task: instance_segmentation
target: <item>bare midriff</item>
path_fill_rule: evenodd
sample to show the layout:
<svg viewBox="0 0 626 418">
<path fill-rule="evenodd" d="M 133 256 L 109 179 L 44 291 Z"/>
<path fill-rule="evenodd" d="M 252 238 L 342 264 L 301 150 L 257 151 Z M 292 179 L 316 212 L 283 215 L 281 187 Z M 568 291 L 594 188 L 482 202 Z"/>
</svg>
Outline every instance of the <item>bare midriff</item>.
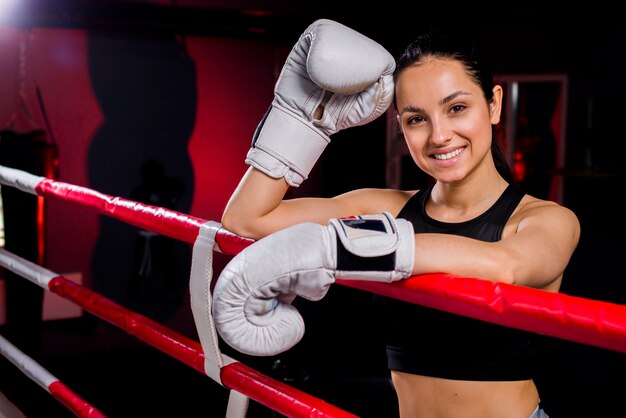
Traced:
<svg viewBox="0 0 626 418">
<path fill-rule="evenodd" d="M 532 380 L 514 381 L 473 381 L 444 379 L 410 374 L 392 371 L 392 380 L 399 402 L 400 418 L 528 418 L 536 408 L 539 402 L 538 390 Z"/>
</svg>

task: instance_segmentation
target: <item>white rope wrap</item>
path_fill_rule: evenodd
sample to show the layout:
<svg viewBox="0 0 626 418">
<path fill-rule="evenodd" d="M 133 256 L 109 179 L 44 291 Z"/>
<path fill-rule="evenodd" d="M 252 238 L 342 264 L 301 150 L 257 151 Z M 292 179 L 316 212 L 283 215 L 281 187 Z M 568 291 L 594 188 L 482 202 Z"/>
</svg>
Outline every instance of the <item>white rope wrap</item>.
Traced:
<svg viewBox="0 0 626 418">
<path fill-rule="evenodd" d="M 34 381 L 42 387 L 48 392 L 50 392 L 49 386 L 59 380 L 51 374 L 37 363 L 31 358 L 22 352 L 2 336 L 0 336 L 0 352 L 10 361 Z"/>
<path fill-rule="evenodd" d="M 0 184 L 14 187 L 24 192 L 36 195 L 36 187 L 45 177 L 33 175 L 23 171 L 10 168 L 4 166 L 0 166 Z"/>
<path fill-rule="evenodd" d="M 3 249 L 0 249 L 0 265 L 38 285 L 48 290 L 48 285 L 51 279 L 59 275 L 46 269 L 36 264 L 14 254 Z"/>
</svg>

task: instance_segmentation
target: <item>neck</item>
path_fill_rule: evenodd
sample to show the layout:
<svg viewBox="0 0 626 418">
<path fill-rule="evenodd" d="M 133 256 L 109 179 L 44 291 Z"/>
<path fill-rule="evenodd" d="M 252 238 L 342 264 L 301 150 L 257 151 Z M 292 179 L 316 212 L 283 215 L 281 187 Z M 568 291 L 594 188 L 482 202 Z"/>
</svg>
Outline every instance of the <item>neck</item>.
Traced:
<svg viewBox="0 0 626 418">
<path fill-rule="evenodd" d="M 482 173 L 475 173 L 461 181 L 449 183 L 437 182 L 433 189 L 430 200 L 434 205 L 447 207 L 451 209 L 466 210 L 473 208 L 481 208 L 491 206 L 500 196 L 509 184 L 497 172 L 494 165 L 489 168 Z"/>
</svg>

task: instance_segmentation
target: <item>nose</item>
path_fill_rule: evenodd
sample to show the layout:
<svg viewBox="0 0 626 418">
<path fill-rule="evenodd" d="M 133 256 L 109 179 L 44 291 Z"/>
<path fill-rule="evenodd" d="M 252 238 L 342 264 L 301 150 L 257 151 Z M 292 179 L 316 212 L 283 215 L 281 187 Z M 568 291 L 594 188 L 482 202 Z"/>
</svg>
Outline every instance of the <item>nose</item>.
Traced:
<svg viewBox="0 0 626 418">
<path fill-rule="evenodd" d="M 432 130 L 431 135 L 431 142 L 438 144 L 445 144 L 452 139 L 452 130 L 449 122 L 443 117 L 437 117 L 431 119 Z"/>
</svg>

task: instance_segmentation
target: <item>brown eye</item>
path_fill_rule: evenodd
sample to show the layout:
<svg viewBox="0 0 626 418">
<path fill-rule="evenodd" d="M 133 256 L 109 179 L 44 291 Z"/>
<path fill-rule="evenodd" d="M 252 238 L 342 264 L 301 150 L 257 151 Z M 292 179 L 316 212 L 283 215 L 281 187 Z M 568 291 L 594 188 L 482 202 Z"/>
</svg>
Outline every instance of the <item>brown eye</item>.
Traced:
<svg viewBox="0 0 626 418">
<path fill-rule="evenodd" d="M 453 106 L 452 106 L 450 110 L 452 114 L 453 113 L 458 113 L 466 109 L 466 107 L 467 106 L 458 104 Z"/>
<path fill-rule="evenodd" d="M 416 115 L 417 116 L 413 116 L 407 119 L 407 125 L 412 125 L 420 123 L 424 121 L 425 120 L 422 116 Z"/>
</svg>

